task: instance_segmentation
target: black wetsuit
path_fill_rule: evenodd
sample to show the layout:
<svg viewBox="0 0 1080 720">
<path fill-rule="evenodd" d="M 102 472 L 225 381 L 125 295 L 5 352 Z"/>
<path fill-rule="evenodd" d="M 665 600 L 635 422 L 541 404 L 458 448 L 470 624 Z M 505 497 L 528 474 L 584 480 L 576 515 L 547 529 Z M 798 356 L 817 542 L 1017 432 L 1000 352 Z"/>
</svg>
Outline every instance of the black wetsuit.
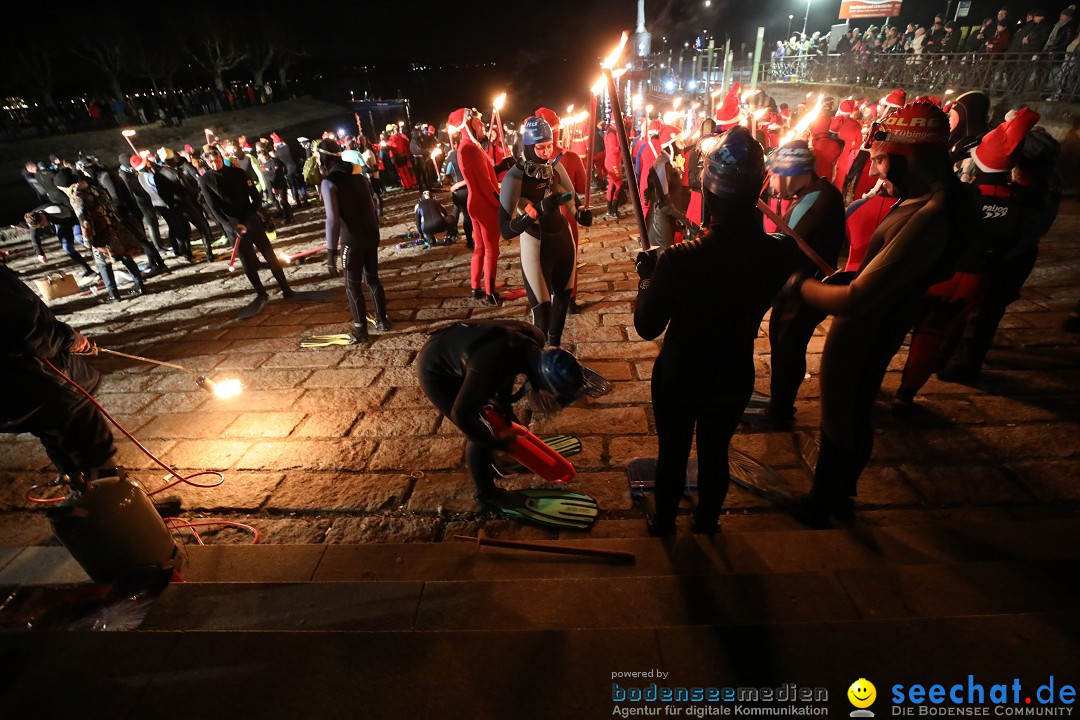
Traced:
<svg viewBox="0 0 1080 720">
<path fill-rule="evenodd" d="M 697 427 L 699 498 L 694 524 L 706 530 L 716 525 L 729 485 L 727 448 L 754 387 L 753 347 L 762 315 L 797 263 L 794 241 L 782 235 L 768 235 L 761 230 L 760 217 L 748 213 L 746 219 L 714 226 L 703 239 L 677 245 L 661 255 L 647 287 L 639 290 L 633 318 L 638 335 L 653 340 L 668 328 L 652 373 L 652 400 L 659 444 L 656 478 L 656 524 L 661 527 L 673 525 L 685 484 L 686 464 Z"/>
<path fill-rule="evenodd" d="M 506 173 L 501 184 L 499 217 L 500 233 L 506 241 L 520 236 L 520 254 L 524 283 L 534 323 L 548 338 L 549 345 L 561 345 L 561 338 L 574 284 L 576 251 L 569 225 L 557 206 L 549 207 L 546 213 L 542 205 L 546 197 L 552 206 L 555 195 L 574 192 L 573 185 L 561 164 L 553 165 L 520 161 Z M 524 213 L 525 203 L 531 203 L 541 215 L 534 220 Z M 532 177 L 526 170 L 526 165 L 539 168 Z M 567 204 L 576 210 L 576 195 Z"/>
<path fill-rule="evenodd" d="M 60 472 L 73 476 L 104 465 L 114 453 L 113 436 L 103 416 L 84 396 L 45 365 L 46 359 L 92 394 L 100 383 L 101 375 L 82 359 L 68 353 L 76 337 L 72 328 L 57 320 L 49 308 L 8 268 L 0 265 L 0 305 L 5 309 L 0 315 L 0 342 L 6 350 L 0 356 L 0 369 L 7 385 L 4 400 L 0 405 L 0 433 L 32 433 L 41 441 L 48 456 Z"/>
<path fill-rule="evenodd" d="M 472 247 L 474 242 L 472 233 L 473 229 L 471 219 L 467 210 L 468 192 L 467 185 L 462 184 L 460 188 L 452 192 L 453 205 L 452 218 L 452 233 L 456 235 L 459 217 L 463 219 L 463 229 L 468 247 Z M 453 179 L 453 184 L 463 183 L 464 179 L 457 160 L 457 153 L 456 149 L 450 152 L 448 156 L 447 167 Z"/>
<path fill-rule="evenodd" d="M 452 218 L 439 201 L 434 198 L 422 198 L 415 207 L 414 211 L 418 230 L 423 238 L 429 242 L 434 242 L 436 233 L 448 232 L 451 228 Z"/>
<path fill-rule="evenodd" d="M 514 383 L 518 375 L 526 375 L 534 387 L 543 387 L 538 378 L 533 377 L 546 338 L 536 327 L 520 321 L 491 320 L 458 323 L 434 332 L 420 352 L 416 362 L 421 388 L 439 411 L 466 435 L 466 461 L 476 489 L 476 499 L 483 503 L 497 495 L 492 464 L 493 452 L 500 445 L 482 418 L 482 409 L 489 404 L 509 419 L 515 418 L 511 409 Z"/>
<path fill-rule="evenodd" d="M 806 353 L 808 344 L 817 327 L 828 315 L 807 305 L 797 293 L 783 293 L 774 300 L 770 316 L 769 333 L 771 356 L 771 402 L 766 414 L 770 420 L 782 424 L 789 423 L 794 413 L 795 400 L 806 371 Z M 845 238 L 845 210 L 841 193 L 825 178 L 815 177 L 788 208 L 784 219 L 831 267 L 835 267 Z M 807 277 L 823 277 L 821 272 L 810 259 L 801 254 L 797 271 Z"/>
<path fill-rule="evenodd" d="M 334 264 L 340 241 L 346 290 L 354 327 L 366 328 L 366 307 L 361 284 L 361 277 L 371 292 L 374 313 L 378 324 L 386 325 L 386 305 L 385 292 L 378 276 L 378 249 L 380 238 L 378 219 L 369 182 L 360 174 L 351 173 L 351 165 L 346 163 L 335 167 L 322 182 L 321 191 L 326 211 L 326 239 L 328 264 Z"/>
<path fill-rule="evenodd" d="M 138 173 L 130 167 L 129 156 L 122 154 L 120 158 L 119 178 L 127 188 L 142 217 L 144 228 L 148 230 L 150 239 L 159 251 L 166 251 L 160 235 L 159 220 L 152 199 L 140 182 Z"/>
<path fill-rule="evenodd" d="M 246 172 L 239 168 L 231 166 L 224 166 L 219 170 L 210 170 L 201 177 L 201 188 L 205 203 L 235 243 L 238 234 L 237 225 L 244 225 L 247 231 L 239 238 L 238 254 L 248 280 L 259 295 L 266 296 L 266 291 L 258 275 L 259 261 L 256 250 L 261 253 L 283 293 L 287 297 L 293 295 L 258 212 L 261 200 L 258 191 Z"/>
</svg>

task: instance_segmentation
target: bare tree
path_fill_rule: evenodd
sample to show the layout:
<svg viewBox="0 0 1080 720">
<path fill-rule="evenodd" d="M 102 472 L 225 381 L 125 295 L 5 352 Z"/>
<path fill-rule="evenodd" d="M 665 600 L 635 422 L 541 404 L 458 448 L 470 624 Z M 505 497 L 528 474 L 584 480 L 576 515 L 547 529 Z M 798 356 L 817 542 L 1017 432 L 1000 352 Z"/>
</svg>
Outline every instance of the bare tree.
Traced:
<svg viewBox="0 0 1080 720">
<path fill-rule="evenodd" d="M 107 35 L 94 32 L 87 35 L 88 39 L 72 46 L 71 50 L 77 56 L 89 62 L 102 72 L 108 80 L 112 94 L 117 99 L 124 99 L 125 95 L 121 81 L 121 76 L 124 69 L 125 51 L 124 45 L 116 38 L 111 38 Z"/>
<path fill-rule="evenodd" d="M 181 57 L 173 48 L 173 44 L 166 38 L 158 37 L 148 40 L 143 35 L 137 35 L 131 43 L 129 50 L 131 73 L 137 77 L 149 80 L 154 91 L 159 92 L 162 84 L 169 90 L 173 85 L 173 77 L 181 66 Z"/>
<path fill-rule="evenodd" d="M 57 106 L 54 95 L 55 81 L 53 71 L 52 54 L 47 46 L 34 42 L 14 49 L 8 54 L 13 62 L 9 67 L 15 69 L 19 81 L 19 85 L 36 93 L 44 106 L 54 110 Z"/>
<path fill-rule="evenodd" d="M 216 88 L 220 91 L 224 91 L 225 87 L 223 76 L 225 72 L 239 65 L 247 59 L 248 53 L 229 32 L 217 29 L 202 34 L 191 43 L 190 50 L 190 55 L 195 62 L 212 76 Z"/>
<path fill-rule="evenodd" d="M 255 87 L 262 87 L 266 73 L 274 59 L 277 51 L 271 41 L 257 28 L 250 38 L 246 46 L 247 54 L 246 67 L 252 71 Z"/>
</svg>

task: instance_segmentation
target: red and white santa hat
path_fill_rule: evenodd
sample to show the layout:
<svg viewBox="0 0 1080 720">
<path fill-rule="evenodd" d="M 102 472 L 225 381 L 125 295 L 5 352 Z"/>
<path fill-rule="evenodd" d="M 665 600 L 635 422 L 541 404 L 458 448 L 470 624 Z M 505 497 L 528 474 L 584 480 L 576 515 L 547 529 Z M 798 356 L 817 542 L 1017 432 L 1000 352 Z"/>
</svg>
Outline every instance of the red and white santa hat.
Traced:
<svg viewBox="0 0 1080 720">
<path fill-rule="evenodd" d="M 1012 118 L 1007 120 L 986 134 L 977 146 L 969 152 L 976 166 L 985 173 L 1002 173 L 1010 171 L 1015 164 L 1013 157 L 1017 150 L 1022 144 L 1026 135 L 1040 119 L 1039 114 L 1026 107 L 1020 107 Z"/>
<path fill-rule="evenodd" d="M 721 105 L 715 112 L 714 117 L 720 131 L 725 131 L 738 124 L 746 117 L 740 102 L 741 85 L 736 82 L 732 86 Z"/>
<path fill-rule="evenodd" d="M 852 115 L 856 110 L 856 105 L 854 100 L 850 97 L 841 101 L 838 109 L 836 113 L 837 116 L 844 115 Z"/>
<path fill-rule="evenodd" d="M 658 136 L 659 141 L 662 147 L 665 147 L 675 141 L 678 137 L 680 133 L 680 129 L 677 127 L 672 125 L 662 124 Z"/>
<path fill-rule="evenodd" d="M 553 131 L 561 127 L 561 120 L 558 114 L 554 111 L 545 107 L 539 107 L 533 115 L 546 121 Z"/>
<path fill-rule="evenodd" d="M 880 104 L 897 109 L 902 108 L 906 103 L 906 93 L 901 89 L 896 89 L 891 92 L 880 101 Z"/>
</svg>

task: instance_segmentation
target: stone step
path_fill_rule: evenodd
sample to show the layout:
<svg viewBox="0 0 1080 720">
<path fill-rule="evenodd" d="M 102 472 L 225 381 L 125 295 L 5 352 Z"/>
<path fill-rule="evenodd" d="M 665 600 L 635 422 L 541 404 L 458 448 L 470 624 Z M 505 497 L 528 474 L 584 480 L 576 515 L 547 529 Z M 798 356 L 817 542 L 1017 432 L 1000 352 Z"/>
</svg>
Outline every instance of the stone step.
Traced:
<svg viewBox="0 0 1080 720">
<path fill-rule="evenodd" d="M 153 603 L 140 629 L 210 631 L 351 631 L 406 630 L 435 632 L 477 630 L 547 630 L 840 622 L 876 619 L 928 618 L 1075 610 L 1080 584 L 1080 559 L 913 565 L 816 571 L 637 577 L 403 582 L 387 581 L 267 583 L 173 583 Z"/>
<path fill-rule="evenodd" d="M 604 718 L 613 716 L 612 685 L 646 687 L 653 682 L 666 687 L 775 687 L 789 683 L 828 691 L 828 717 L 845 717 L 852 709 L 844 694 L 854 680 L 864 676 L 877 684 L 876 716 L 888 716 L 892 683 L 967 683 L 968 674 L 985 687 L 1017 678 L 1027 696 L 1054 676 L 1057 683 L 1075 683 L 1080 655 L 1080 612 L 767 625 L 617 629 L 420 632 L 387 630 L 375 632 L 260 632 L 12 633 L 4 636 L 5 678 L 0 687 L 0 704 L 11 717 L 76 717 L 119 720 L 155 717 L 165 708 L 182 708 L 185 716 L 198 718 L 243 717 L 288 718 L 419 718 L 445 720 L 550 720 L 554 718 Z M 58 658 L 80 671 L 63 673 L 63 692 L 58 692 Z M 621 677 L 621 673 L 665 672 L 666 679 Z M 689 717 L 685 703 L 678 716 Z"/>
<path fill-rule="evenodd" d="M 345 545 L 239 545 L 189 546 L 183 574 L 188 581 L 209 582 L 393 581 L 405 582 L 558 578 L 607 578 L 812 571 L 978 562 L 1080 559 L 1080 520 L 1064 519 L 986 523 L 963 523 L 843 529 L 824 531 L 776 531 L 721 535 L 712 540 L 703 536 L 679 535 L 669 539 L 633 538 L 578 539 L 554 543 L 633 552 L 637 561 L 632 565 L 588 558 L 493 548 L 479 548 L 469 542 Z M 88 578 L 63 547 L 35 547 L 0 551 L 0 586 L 85 582 Z"/>
</svg>

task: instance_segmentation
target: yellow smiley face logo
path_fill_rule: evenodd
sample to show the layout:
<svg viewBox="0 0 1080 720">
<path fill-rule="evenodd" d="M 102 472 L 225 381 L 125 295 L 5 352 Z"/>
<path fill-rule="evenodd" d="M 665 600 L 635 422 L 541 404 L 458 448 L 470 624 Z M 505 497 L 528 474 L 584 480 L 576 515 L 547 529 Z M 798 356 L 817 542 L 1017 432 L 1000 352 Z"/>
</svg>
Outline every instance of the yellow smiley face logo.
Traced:
<svg viewBox="0 0 1080 720">
<path fill-rule="evenodd" d="M 849 700 L 854 707 L 861 709 L 866 708 L 873 704 L 876 698 L 876 689 L 874 685 L 864 678 L 860 678 L 849 687 L 847 694 Z"/>
</svg>

